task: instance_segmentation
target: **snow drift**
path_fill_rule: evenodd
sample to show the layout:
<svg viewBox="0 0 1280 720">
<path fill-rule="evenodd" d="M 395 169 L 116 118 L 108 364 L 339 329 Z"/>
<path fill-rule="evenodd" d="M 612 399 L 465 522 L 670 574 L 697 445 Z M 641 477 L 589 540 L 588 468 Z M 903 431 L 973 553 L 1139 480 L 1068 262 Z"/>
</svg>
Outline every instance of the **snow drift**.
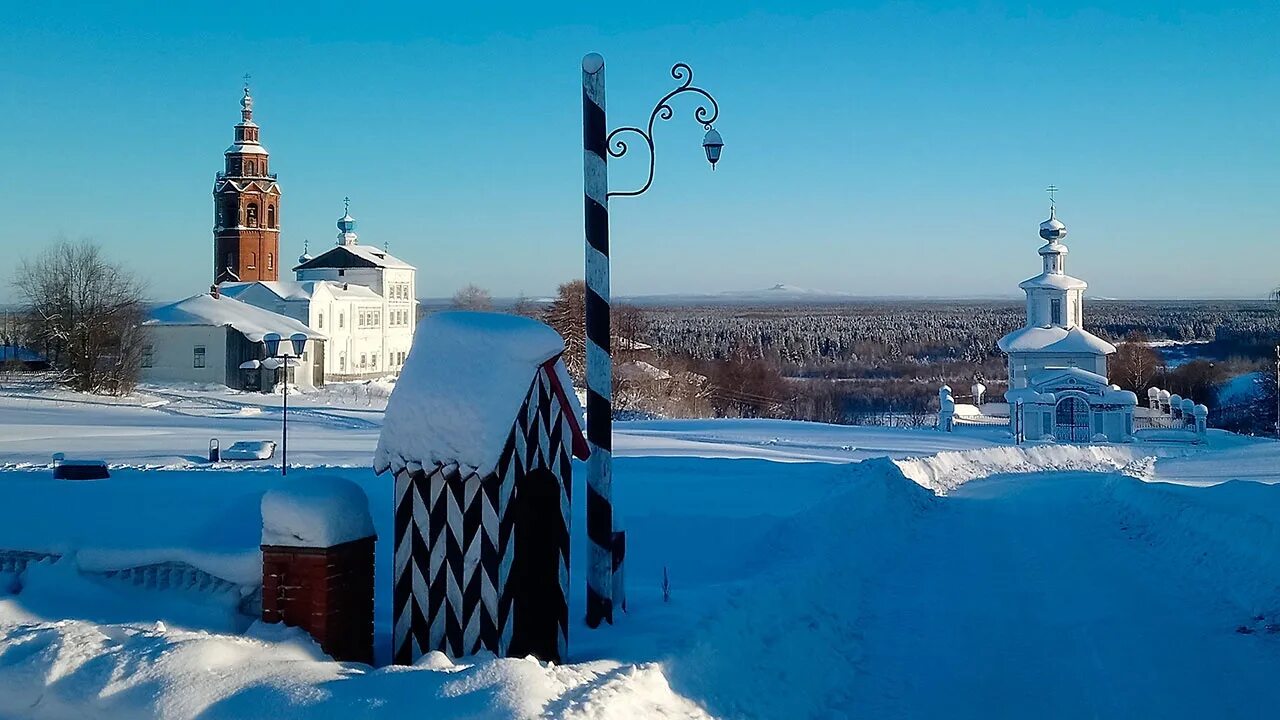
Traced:
<svg viewBox="0 0 1280 720">
<path fill-rule="evenodd" d="M 1106 485 L 1107 497 L 1116 504 L 1124 521 L 1134 534 L 1153 546 L 1163 556 L 1188 558 L 1191 571 L 1204 583 L 1208 584 L 1251 616 L 1260 616 L 1273 624 L 1280 620 L 1280 486 L 1235 480 L 1207 487 L 1196 488 L 1164 483 L 1147 483 L 1126 477 L 1112 477 Z"/>
<path fill-rule="evenodd" d="M 1157 455 L 1152 449 L 1129 446 L 1107 445 L 1038 445 L 1034 446 L 1003 446 L 954 452 L 942 452 L 932 456 L 894 461 L 906 477 L 939 494 L 944 494 L 970 481 L 1001 474 L 1055 471 L 1123 472 L 1139 475 L 1149 472 L 1150 463 Z"/>
</svg>

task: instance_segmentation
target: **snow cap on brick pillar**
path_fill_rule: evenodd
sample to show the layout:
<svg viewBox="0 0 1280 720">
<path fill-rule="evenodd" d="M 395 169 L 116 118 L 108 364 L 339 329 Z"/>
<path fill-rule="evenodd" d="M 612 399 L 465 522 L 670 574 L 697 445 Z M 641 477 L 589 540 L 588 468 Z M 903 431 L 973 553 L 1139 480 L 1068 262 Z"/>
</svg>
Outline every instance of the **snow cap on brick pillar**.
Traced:
<svg viewBox="0 0 1280 720">
<path fill-rule="evenodd" d="M 355 483 L 335 477 L 313 477 L 298 481 L 288 481 L 265 493 L 262 499 L 263 606 L 262 617 L 265 622 L 281 622 L 304 629 L 336 660 L 373 663 L 373 578 L 375 535 L 366 495 Z"/>
</svg>

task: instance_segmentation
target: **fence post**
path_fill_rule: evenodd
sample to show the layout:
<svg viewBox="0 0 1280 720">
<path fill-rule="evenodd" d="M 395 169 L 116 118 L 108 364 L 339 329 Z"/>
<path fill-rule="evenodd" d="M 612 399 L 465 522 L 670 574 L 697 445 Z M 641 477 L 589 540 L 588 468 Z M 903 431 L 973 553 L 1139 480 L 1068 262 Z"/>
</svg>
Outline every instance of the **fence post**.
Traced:
<svg viewBox="0 0 1280 720">
<path fill-rule="evenodd" d="M 952 432 L 954 425 L 955 404 L 951 388 L 944 384 L 939 391 L 939 399 L 940 405 L 938 423 L 939 429 L 945 432 Z"/>
</svg>

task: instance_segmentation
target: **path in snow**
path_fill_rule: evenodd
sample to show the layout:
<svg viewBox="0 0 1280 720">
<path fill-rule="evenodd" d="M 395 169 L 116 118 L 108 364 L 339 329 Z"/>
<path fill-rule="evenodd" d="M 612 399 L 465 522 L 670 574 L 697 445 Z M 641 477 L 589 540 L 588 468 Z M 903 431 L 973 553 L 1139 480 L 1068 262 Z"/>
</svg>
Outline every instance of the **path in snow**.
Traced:
<svg viewBox="0 0 1280 720">
<path fill-rule="evenodd" d="M 1223 602 L 1221 589 L 1196 581 L 1196 558 L 1154 553 L 1143 540 L 1141 529 L 1125 526 L 1118 508 L 1104 499 L 1104 476 L 1079 472 L 998 477 L 963 486 L 924 515 L 865 601 L 864 672 L 850 679 L 855 715 L 890 717 L 1268 717 L 1280 701 L 1276 672 L 1280 667 L 1280 635 L 1238 634 L 1234 628 L 1249 621 L 1248 612 Z"/>
</svg>

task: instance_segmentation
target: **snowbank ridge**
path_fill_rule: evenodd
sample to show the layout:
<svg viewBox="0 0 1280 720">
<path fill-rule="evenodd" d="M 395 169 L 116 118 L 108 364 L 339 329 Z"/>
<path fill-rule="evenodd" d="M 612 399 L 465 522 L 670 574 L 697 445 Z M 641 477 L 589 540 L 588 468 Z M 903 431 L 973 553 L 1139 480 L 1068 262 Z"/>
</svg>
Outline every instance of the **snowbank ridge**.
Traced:
<svg viewBox="0 0 1280 720">
<path fill-rule="evenodd" d="M 942 496 L 967 482 L 1000 474 L 1071 470 L 1097 472 L 1120 472 L 1137 476 L 1147 476 L 1151 462 L 1156 456 L 1150 448 L 1112 445 L 1040 445 L 1028 447 L 1003 446 L 971 450 L 938 453 L 932 456 L 894 461 L 904 476 Z"/>
<path fill-rule="evenodd" d="M 1207 583 L 1249 614 L 1265 616 L 1275 623 L 1280 610 L 1280 486 L 1237 480 L 1207 487 L 1191 487 L 1161 483 L 1151 483 L 1115 475 L 1105 486 L 1106 497 L 1118 505 L 1121 517 L 1130 531 L 1139 534 L 1163 557 L 1185 557 L 1201 581 Z"/>
</svg>

